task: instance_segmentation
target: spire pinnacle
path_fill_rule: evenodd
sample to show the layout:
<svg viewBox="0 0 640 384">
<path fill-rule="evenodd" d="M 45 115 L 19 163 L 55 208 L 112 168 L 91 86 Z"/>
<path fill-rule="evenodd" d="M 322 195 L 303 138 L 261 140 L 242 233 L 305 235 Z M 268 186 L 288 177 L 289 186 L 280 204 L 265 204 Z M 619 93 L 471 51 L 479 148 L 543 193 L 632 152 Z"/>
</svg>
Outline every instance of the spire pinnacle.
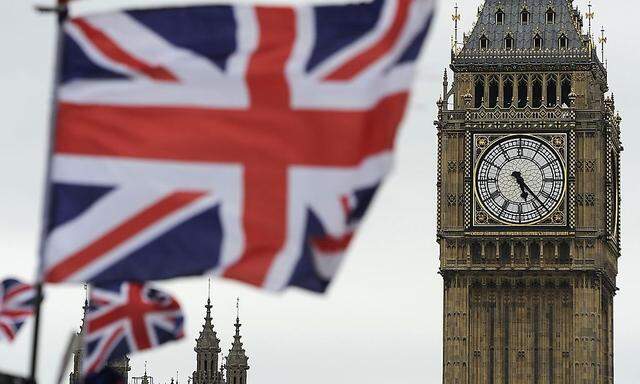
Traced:
<svg viewBox="0 0 640 384">
<path fill-rule="evenodd" d="M 239 318 L 239 304 L 240 300 L 238 296 L 237 300 L 236 305 L 237 314 L 235 326 L 235 335 L 234 339 L 237 340 L 241 339 L 240 338 L 240 328 L 241 326 Z"/>
<path fill-rule="evenodd" d="M 592 10 L 592 5 L 591 1 L 589 1 L 588 8 L 588 12 L 586 13 L 586 17 L 588 20 L 588 30 L 589 38 L 592 39 L 592 19 L 594 18 L 595 14 Z"/>
<path fill-rule="evenodd" d="M 206 316 L 205 318 L 206 324 L 210 325 L 212 321 L 211 314 L 212 305 L 211 304 L 211 280 L 209 277 L 208 284 L 208 297 L 206 307 L 205 305 L 206 311 Z"/>
<path fill-rule="evenodd" d="M 85 292 L 85 299 L 84 308 L 88 308 L 89 302 L 89 294 L 88 287 L 87 283 L 84 283 L 83 287 Z"/>
<path fill-rule="evenodd" d="M 85 283 L 83 287 L 85 291 L 85 299 L 83 307 L 82 306 L 83 311 L 83 315 L 81 324 L 80 328 L 80 332 L 83 333 L 86 319 L 86 315 L 89 308 L 89 294 L 88 285 Z"/>
<path fill-rule="evenodd" d="M 458 11 L 459 7 L 456 1 L 454 8 L 454 14 L 452 15 L 452 19 L 454 22 L 454 41 L 453 48 L 454 52 L 456 52 L 458 47 L 458 23 L 461 19 L 461 16 Z"/>
<path fill-rule="evenodd" d="M 145 359 L 144 366 L 144 374 L 142 378 L 142 384 L 149 384 L 149 378 L 147 368 L 147 362 Z"/>
<path fill-rule="evenodd" d="M 601 29 L 601 37 L 599 38 L 599 42 L 601 45 L 601 58 L 604 63 L 605 60 L 605 44 L 606 44 L 608 39 L 607 38 L 605 35 L 605 30 L 603 26 Z"/>
<path fill-rule="evenodd" d="M 220 351 L 219 344 L 220 340 L 217 338 L 217 334 L 214 328 L 212 314 L 212 308 L 210 287 L 208 297 L 205 307 L 206 309 L 206 315 L 204 318 L 205 321 L 201 332 L 197 340 L 196 352 L 201 353 L 211 353 L 211 351 L 216 351 L 216 356 L 218 351 Z"/>
</svg>

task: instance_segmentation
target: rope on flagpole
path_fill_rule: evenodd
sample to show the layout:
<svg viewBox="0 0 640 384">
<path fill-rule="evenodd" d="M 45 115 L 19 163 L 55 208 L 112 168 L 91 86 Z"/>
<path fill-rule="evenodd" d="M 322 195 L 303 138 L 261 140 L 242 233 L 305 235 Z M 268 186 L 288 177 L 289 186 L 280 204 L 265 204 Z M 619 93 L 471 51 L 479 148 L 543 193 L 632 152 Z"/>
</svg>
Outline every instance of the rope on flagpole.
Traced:
<svg viewBox="0 0 640 384">
<path fill-rule="evenodd" d="M 51 164 L 56 117 L 57 117 L 57 88 L 60 78 L 62 54 L 62 25 L 68 16 L 67 7 L 68 0 L 57 0 L 56 7 L 35 7 L 38 12 L 55 12 L 57 15 L 57 26 L 55 36 L 55 52 L 52 95 L 51 98 L 52 104 L 50 116 L 47 156 L 47 162 L 45 174 L 44 188 L 43 211 L 39 249 L 38 257 L 39 255 L 37 274 L 34 328 L 33 334 L 31 356 L 31 363 L 29 379 L 29 383 L 36 383 L 36 378 L 40 330 L 41 310 L 43 299 L 44 284 L 43 279 L 42 262 L 45 240 L 49 224 L 48 219 L 51 200 L 51 187 L 50 182 Z"/>
</svg>

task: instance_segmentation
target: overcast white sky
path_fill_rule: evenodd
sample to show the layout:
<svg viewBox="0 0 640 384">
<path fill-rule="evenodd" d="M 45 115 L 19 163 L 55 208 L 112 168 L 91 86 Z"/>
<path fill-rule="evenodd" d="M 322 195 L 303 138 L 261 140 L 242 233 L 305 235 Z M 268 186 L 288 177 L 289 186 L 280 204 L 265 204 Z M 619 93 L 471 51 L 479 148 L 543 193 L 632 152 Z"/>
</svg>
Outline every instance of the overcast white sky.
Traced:
<svg viewBox="0 0 640 384">
<path fill-rule="evenodd" d="M 441 338 L 442 282 L 437 274 L 438 253 L 435 241 L 436 161 L 435 103 L 440 92 L 442 72 L 450 60 L 451 10 L 454 1 L 441 0 L 439 13 L 423 55 L 411 107 L 399 137 L 396 168 L 379 195 L 336 282 L 325 297 L 292 290 L 276 296 L 230 281 L 214 281 L 214 319 L 226 351 L 233 332 L 235 296 L 241 296 L 244 340 L 251 364 L 249 383 L 311 384 L 338 383 L 438 383 L 441 379 Z M 0 64 L 0 277 L 11 275 L 31 281 L 35 270 L 50 93 L 54 24 L 52 18 L 32 12 L 33 0 L 4 0 L 0 2 L 0 46 L 3 50 Z M 609 42 L 607 49 L 610 83 L 623 118 L 623 138 L 626 149 L 623 156 L 623 257 L 620 263 L 619 293 L 616 299 L 616 382 L 634 384 L 640 379 L 638 320 L 640 316 L 640 281 L 637 277 L 640 229 L 640 183 L 637 171 L 640 167 L 640 151 L 633 146 L 640 137 L 637 128 L 640 118 L 632 106 L 640 89 L 640 59 L 637 17 L 640 7 L 637 1 L 593 0 L 597 26 L 606 25 Z M 159 384 L 166 382 L 179 371 L 183 380 L 195 369 L 194 339 L 201 328 L 207 284 L 205 278 L 190 278 L 159 284 L 180 298 L 187 316 L 187 338 L 154 351 L 133 355 L 133 376 L 141 376 L 145 359 L 149 361 L 149 371 Z M 78 287 L 47 287 L 43 318 L 39 378 L 46 384 L 54 382 L 67 337 L 79 324 L 83 294 Z M 27 374 L 32 324 L 28 323 L 13 345 L 0 344 L 0 371 Z M 88 0 L 85 9 L 110 8 L 116 4 L 189 3 L 181 0 Z M 459 0 L 464 31 L 468 31 L 481 0 Z M 574 1 L 585 11 L 587 0 Z"/>
</svg>

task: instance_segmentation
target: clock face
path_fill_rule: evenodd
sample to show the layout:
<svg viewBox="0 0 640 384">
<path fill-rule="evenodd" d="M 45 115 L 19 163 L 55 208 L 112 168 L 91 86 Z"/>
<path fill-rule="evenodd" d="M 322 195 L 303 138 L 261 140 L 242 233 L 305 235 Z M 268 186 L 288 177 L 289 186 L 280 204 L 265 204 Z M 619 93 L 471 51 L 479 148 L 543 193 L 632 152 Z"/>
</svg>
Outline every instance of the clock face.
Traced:
<svg viewBox="0 0 640 384">
<path fill-rule="evenodd" d="M 490 144 L 478 161 L 476 168 L 476 190 L 478 199 L 486 211 L 495 219 L 505 224 L 527 225 L 534 224 L 544 220 L 556 210 L 562 201 L 565 193 L 566 180 L 564 163 L 559 154 L 546 142 L 536 137 L 523 135 L 512 135 Z"/>
</svg>

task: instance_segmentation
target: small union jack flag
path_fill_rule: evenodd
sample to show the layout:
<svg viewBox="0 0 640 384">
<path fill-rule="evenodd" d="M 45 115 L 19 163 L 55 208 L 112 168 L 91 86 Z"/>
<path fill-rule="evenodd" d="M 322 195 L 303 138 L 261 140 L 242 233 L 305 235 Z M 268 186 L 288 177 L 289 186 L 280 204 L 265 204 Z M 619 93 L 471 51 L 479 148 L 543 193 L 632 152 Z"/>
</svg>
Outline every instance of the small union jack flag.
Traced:
<svg viewBox="0 0 640 384">
<path fill-rule="evenodd" d="M 17 333 L 28 318 L 33 314 L 35 301 L 36 292 L 33 286 L 23 283 L 15 279 L 6 279 L 0 283 L 0 341 L 6 340 L 10 342 L 14 340 Z"/>
<path fill-rule="evenodd" d="M 184 336 L 183 326 L 184 320 L 183 314 L 180 306 L 176 299 L 166 293 L 139 283 L 124 283 L 91 288 L 90 304 L 86 314 L 83 339 L 85 355 L 83 362 L 83 374 L 88 375 L 97 373 L 109 362 L 124 356 L 132 352 L 153 348 L 170 341 L 178 340 Z"/>
</svg>

